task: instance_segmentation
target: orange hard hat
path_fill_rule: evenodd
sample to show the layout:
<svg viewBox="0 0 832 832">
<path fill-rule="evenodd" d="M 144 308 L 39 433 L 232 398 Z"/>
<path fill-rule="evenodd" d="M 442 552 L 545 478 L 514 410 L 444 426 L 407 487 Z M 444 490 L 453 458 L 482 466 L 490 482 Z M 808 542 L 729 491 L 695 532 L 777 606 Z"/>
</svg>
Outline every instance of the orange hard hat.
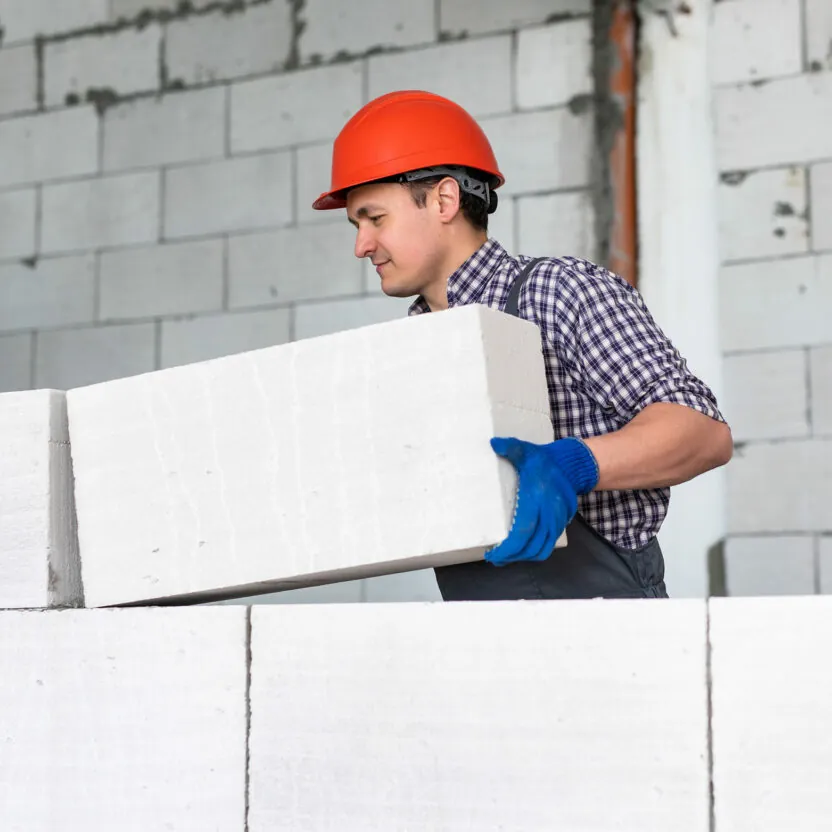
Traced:
<svg viewBox="0 0 832 832">
<path fill-rule="evenodd" d="M 382 95 L 361 108 L 344 126 L 334 142 L 330 189 L 314 201 L 313 208 L 319 210 L 342 208 L 346 205 L 345 192 L 352 187 L 426 168 L 441 166 L 458 166 L 482 173 L 489 188 L 499 187 L 504 181 L 490 144 L 482 128 L 462 107 L 447 99 L 429 92 L 409 90 Z"/>
</svg>

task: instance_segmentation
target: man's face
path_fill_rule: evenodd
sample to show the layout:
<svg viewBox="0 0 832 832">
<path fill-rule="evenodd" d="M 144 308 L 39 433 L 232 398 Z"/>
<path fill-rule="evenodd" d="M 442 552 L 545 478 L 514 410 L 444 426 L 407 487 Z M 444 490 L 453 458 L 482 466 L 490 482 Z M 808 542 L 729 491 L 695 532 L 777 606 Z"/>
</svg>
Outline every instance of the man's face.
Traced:
<svg viewBox="0 0 832 832">
<path fill-rule="evenodd" d="M 416 204 L 408 188 L 396 183 L 367 184 L 350 191 L 347 196 L 347 217 L 357 230 L 354 253 L 357 257 L 371 260 L 381 281 L 382 290 L 389 296 L 409 297 L 423 293 L 428 286 L 446 279 L 441 269 L 442 253 L 442 225 L 434 192 L 428 192 L 427 205 L 423 208 Z"/>
</svg>

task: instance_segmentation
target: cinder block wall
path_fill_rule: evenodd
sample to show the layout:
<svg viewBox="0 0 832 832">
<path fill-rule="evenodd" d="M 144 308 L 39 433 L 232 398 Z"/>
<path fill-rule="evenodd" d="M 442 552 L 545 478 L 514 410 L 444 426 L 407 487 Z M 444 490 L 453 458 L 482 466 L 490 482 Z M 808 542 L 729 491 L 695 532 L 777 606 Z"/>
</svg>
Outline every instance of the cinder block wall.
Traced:
<svg viewBox="0 0 832 832">
<path fill-rule="evenodd" d="M 720 193 L 722 339 L 725 356 L 725 406 L 738 444 L 735 458 L 729 466 L 729 538 L 726 548 L 727 585 L 732 594 L 832 592 L 832 269 L 832 4 L 827 0 L 728 0 L 714 4 L 713 59 Z"/>
<path fill-rule="evenodd" d="M 408 302 L 388 299 L 378 289 L 376 274 L 353 256 L 353 232 L 341 212 L 313 213 L 309 204 L 328 184 L 331 142 L 342 125 L 366 100 L 395 88 L 425 88 L 456 99 L 480 119 L 508 179 L 490 230 L 511 252 L 595 255 L 593 77 L 591 0 L 364 0 L 357 4 L 334 0 L 195 0 L 0 0 L 0 391 L 46 387 L 67 388 L 272 345 L 405 315 Z M 432 573 L 302 592 L 304 598 L 436 597 Z"/>
</svg>

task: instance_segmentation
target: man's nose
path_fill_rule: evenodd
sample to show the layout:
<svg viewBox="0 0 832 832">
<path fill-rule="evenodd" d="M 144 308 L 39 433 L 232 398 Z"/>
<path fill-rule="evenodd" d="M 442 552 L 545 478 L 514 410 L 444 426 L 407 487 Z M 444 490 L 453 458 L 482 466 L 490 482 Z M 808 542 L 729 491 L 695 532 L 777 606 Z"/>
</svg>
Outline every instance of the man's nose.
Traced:
<svg viewBox="0 0 832 832">
<path fill-rule="evenodd" d="M 376 247 L 376 243 L 369 229 L 365 228 L 359 228 L 357 232 L 354 253 L 357 258 L 365 258 L 371 256 Z"/>
</svg>

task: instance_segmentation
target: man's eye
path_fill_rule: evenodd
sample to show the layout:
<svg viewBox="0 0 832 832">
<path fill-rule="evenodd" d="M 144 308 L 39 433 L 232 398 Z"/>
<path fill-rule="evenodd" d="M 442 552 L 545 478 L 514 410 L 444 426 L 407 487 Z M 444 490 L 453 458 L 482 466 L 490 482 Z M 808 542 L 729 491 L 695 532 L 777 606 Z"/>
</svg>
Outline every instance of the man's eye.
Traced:
<svg viewBox="0 0 832 832">
<path fill-rule="evenodd" d="M 377 223 L 382 219 L 383 215 L 377 215 L 373 216 L 369 216 L 368 218 L 375 224 L 379 224 Z"/>
</svg>

